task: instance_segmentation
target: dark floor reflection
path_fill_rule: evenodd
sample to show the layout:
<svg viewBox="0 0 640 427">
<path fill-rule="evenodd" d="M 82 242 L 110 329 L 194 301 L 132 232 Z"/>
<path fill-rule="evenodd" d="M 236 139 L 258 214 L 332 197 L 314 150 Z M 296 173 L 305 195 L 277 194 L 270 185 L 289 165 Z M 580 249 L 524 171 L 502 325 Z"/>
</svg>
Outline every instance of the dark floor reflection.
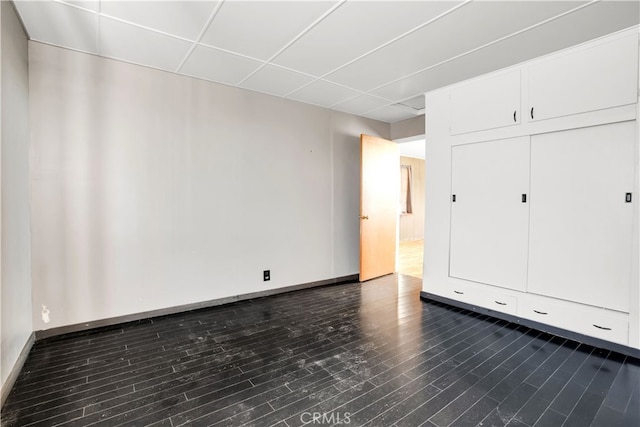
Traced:
<svg viewBox="0 0 640 427">
<path fill-rule="evenodd" d="M 457 308 L 420 300 L 421 279 L 393 274 L 375 280 L 310 289 L 40 341 L 34 347 L 21 374 L 2 411 L 2 426 L 81 426 L 90 425 L 167 426 L 190 425 L 197 426 L 244 425 L 289 427 L 309 425 L 392 426 L 562 426 L 640 426 L 640 361 Z"/>
</svg>

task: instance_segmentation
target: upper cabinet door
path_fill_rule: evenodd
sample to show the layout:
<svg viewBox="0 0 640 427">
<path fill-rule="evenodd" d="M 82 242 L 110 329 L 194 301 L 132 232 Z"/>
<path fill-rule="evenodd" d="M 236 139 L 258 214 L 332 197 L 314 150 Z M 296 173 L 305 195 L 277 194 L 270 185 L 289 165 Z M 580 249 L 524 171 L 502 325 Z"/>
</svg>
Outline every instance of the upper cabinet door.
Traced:
<svg viewBox="0 0 640 427">
<path fill-rule="evenodd" d="M 498 75 L 480 79 L 455 87 L 451 91 L 451 106 L 450 133 L 454 135 L 515 125 L 520 123 L 521 93 L 521 79 L 519 69 Z"/>
<path fill-rule="evenodd" d="M 537 135 L 531 137 L 531 193 L 529 266 L 528 291 L 539 294 L 625 312 L 629 311 L 633 229 L 633 203 L 638 195 L 634 194 L 636 122 L 631 121 Z"/>
<path fill-rule="evenodd" d="M 502 140 L 456 146 L 452 148 L 452 168 L 450 276 L 477 282 L 524 291 L 526 287 L 529 208 L 528 200 L 529 182 L 529 136 Z"/>
<path fill-rule="evenodd" d="M 565 55 L 561 55 L 545 61 L 531 65 L 528 70 L 529 75 L 528 84 L 529 101 L 524 112 L 528 121 L 535 121 L 581 113 L 630 104 L 637 103 L 638 65 L 638 35 L 632 35 Z"/>
</svg>

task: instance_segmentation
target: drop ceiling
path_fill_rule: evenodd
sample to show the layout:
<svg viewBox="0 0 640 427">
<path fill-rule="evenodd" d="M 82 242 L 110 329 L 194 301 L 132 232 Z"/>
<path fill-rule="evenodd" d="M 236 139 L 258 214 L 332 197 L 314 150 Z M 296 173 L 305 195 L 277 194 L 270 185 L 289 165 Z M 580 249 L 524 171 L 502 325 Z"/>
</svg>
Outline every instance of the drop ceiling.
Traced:
<svg viewBox="0 0 640 427">
<path fill-rule="evenodd" d="M 424 108 L 424 92 L 558 50 L 639 24 L 640 18 L 639 1 L 345 1 L 57 1 L 18 1 L 14 2 L 31 40 L 66 48 L 316 105 L 391 123 L 420 115 Z"/>
</svg>

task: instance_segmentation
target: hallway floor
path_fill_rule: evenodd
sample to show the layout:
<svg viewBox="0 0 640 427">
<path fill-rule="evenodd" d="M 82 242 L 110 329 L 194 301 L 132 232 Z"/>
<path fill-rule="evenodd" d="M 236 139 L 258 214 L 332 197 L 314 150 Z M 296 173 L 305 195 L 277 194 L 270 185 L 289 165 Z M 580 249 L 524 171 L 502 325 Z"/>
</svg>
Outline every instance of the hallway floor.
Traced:
<svg viewBox="0 0 640 427">
<path fill-rule="evenodd" d="M 290 427 L 303 425 L 398 426 L 636 426 L 640 425 L 640 361 L 468 311 L 419 299 L 421 280 L 401 275 L 392 275 L 361 284 L 355 283 L 315 288 L 40 341 L 36 343 L 2 412 L 2 426 L 117 426 L 238 426 L 242 425 Z"/>
<path fill-rule="evenodd" d="M 398 248 L 399 252 L 398 261 L 398 272 L 402 274 L 418 278 L 422 278 L 423 274 L 423 264 L 424 244 L 424 240 L 412 240 L 410 241 L 400 241 Z"/>
</svg>

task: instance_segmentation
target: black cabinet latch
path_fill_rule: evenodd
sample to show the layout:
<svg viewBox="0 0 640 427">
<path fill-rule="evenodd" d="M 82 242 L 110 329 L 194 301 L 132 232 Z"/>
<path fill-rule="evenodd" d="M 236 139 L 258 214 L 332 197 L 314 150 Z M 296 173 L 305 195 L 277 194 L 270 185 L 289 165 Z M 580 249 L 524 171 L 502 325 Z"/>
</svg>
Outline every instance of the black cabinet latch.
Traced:
<svg viewBox="0 0 640 427">
<path fill-rule="evenodd" d="M 527 201 L 527 196 L 526 194 L 522 194 L 522 203 L 526 203 Z"/>
<path fill-rule="evenodd" d="M 631 203 L 632 201 L 632 193 L 626 193 L 625 198 L 625 202 L 627 203 Z"/>
<path fill-rule="evenodd" d="M 456 196 L 454 193 L 452 196 L 452 202 L 456 202 Z"/>
</svg>

